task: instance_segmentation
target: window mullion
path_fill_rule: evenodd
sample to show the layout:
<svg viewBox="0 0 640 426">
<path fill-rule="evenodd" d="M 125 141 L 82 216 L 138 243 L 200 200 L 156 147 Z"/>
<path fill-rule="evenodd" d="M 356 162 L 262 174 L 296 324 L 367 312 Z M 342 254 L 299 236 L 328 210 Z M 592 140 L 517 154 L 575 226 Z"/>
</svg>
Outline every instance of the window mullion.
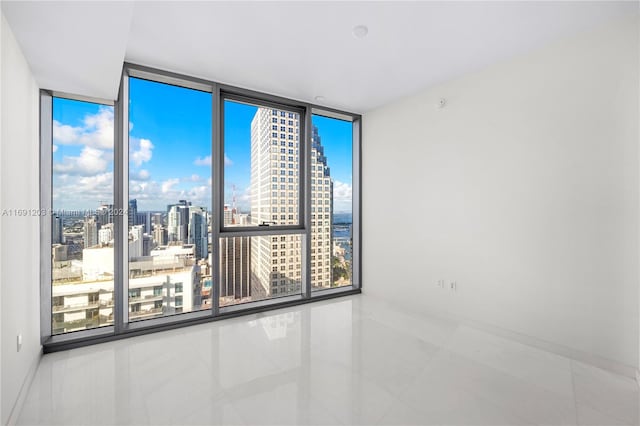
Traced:
<svg viewBox="0 0 640 426">
<path fill-rule="evenodd" d="M 211 223 L 212 237 L 212 256 L 211 275 L 212 286 L 211 290 L 212 316 L 218 316 L 220 312 L 219 300 L 220 292 L 220 263 L 219 259 L 220 255 L 220 230 L 223 223 L 223 212 L 224 204 L 223 200 L 224 176 L 224 164 L 222 143 L 223 123 L 222 114 L 224 114 L 224 110 L 220 94 L 220 88 L 218 84 L 214 85 L 212 100 L 213 104 L 212 109 L 212 165 L 214 165 L 212 172 L 212 218 Z"/>
<path fill-rule="evenodd" d="M 121 83 L 115 110 L 115 115 L 114 177 L 114 213 L 113 218 L 115 231 L 114 250 L 115 255 L 114 274 L 114 318 L 115 334 L 120 333 L 128 322 L 128 294 L 126 290 L 128 286 L 128 222 L 124 223 L 125 211 L 128 207 L 128 174 L 129 116 L 128 109 L 129 89 L 127 72 L 125 71 L 122 76 Z"/>
</svg>

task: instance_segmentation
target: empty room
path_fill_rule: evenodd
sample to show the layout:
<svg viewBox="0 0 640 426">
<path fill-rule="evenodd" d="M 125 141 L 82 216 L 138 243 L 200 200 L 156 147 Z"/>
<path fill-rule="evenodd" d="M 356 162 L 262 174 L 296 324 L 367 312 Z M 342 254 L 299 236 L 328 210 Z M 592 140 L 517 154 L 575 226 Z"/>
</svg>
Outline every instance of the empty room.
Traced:
<svg viewBox="0 0 640 426">
<path fill-rule="evenodd" d="M 630 1 L 0 1 L 0 425 L 639 425 L 640 417 L 640 2 Z"/>
</svg>

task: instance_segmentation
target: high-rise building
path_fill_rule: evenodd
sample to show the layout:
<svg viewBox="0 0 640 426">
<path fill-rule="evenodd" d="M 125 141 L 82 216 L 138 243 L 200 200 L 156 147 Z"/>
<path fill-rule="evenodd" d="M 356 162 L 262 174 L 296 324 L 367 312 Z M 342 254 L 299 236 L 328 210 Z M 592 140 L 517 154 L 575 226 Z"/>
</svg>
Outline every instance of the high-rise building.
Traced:
<svg viewBox="0 0 640 426">
<path fill-rule="evenodd" d="M 155 245 L 166 245 L 168 240 L 167 235 L 167 231 L 165 227 L 161 225 L 155 225 L 154 223 L 153 228 L 153 239 L 155 243 Z"/>
<path fill-rule="evenodd" d="M 64 243 L 64 236 L 63 231 L 64 231 L 62 218 L 57 215 L 52 215 L 52 244 L 60 244 Z"/>
<path fill-rule="evenodd" d="M 151 222 L 151 212 L 147 211 L 145 212 L 137 212 L 136 217 L 136 224 L 139 225 L 144 225 L 144 232 L 148 234 L 152 233 Z"/>
<path fill-rule="evenodd" d="M 332 280 L 332 249 L 333 245 L 331 232 L 333 217 L 333 183 L 321 139 L 317 127 L 313 125 L 312 129 L 311 172 L 311 207 L 311 282 L 313 288 L 326 288 L 331 286 Z"/>
<path fill-rule="evenodd" d="M 128 226 L 130 227 L 138 224 L 137 209 L 137 200 L 135 199 L 131 199 L 133 200 L 129 200 L 128 217 Z"/>
<path fill-rule="evenodd" d="M 251 237 L 227 237 L 220 239 L 220 301 L 221 305 L 237 302 L 242 299 L 252 297 L 251 280 L 251 268 L 250 251 Z M 233 223 L 233 218 L 232 211 L 228 205 L 224 205 L 224 225 L 229 225 Z"/>
<path fill-rule="evenodd" d="M 178 204 L 169 205 L 167 209 L 167 226 L 168 242 L 178 242 L 187 243 L 188 241 L 189 209 L 190 203 L 185 200 L 180 200 Z"/>
<path fill-rule="evenodd" d="M 84 248 L 88 248 L 96 246 L 98 243 L 98 224 L 95 216 L 88 216 L 84 218 L 83 231 L 83 242 Z"/>
<path fill-rule="evenodd" d="M 161 213 L 156 213 L 150 213 L 151 217 L 151 225 L 163 225 L 163 214 Z"/>
<path fill-rule="evenodd" d="M 113 223 L 113 204 L 101 204 L 96 211 L 96 215 L 98 226 L 98 230 L 107 224 Z"/>
<path fill-rule="evenodd" d="M 196 259 L 206 259 L 208 252 L 208 240 L 207 217 L 207 212 L 201 207 L 189 206 L 188 238 L 187 243 L 196 245 Z"/>
<path fill-rule="evenodd" d="M 139 258 L 143 256 L 143 225 L 135 225 L 130 228 L 129 233 L 129 260 Z"/>
<path fill-rule="evenodd" d="M 230 302 L 246 298 L 251 297 L 252 293 L 251 284 L 251 276 L 250 245 L 251 237 L 227 237 L 220 239 L 220 289 L 221 305 Z"/>
<path fill-rule="evenodd" d="M 230 208 L 231 207 L 227 204 L 224 205 L 223 214 L 223 222 L 225 225 L 229 225 L 234 224 L 234 210 Z"/>
<path fill-rule="evenodd" d="M 258 225 L 266 222 L 284 225 L 293 225 L 299 222 L 298 214 L 300 177 L 299 148 L 299 114 L 268 108 L 259 108 L 252 121 L 251 130 L 251 224 Z M 317 128 L 313 127 L 311 149 L 311 227 L 311 281 L 314 288 L 331 287 L 331 252 L 332 186 L 330 171 Z M 251 246 L 253 285 L 262 287 L 268 296 L 299 293 L 301 285 L 301 237 L 296 235 L 256 237 Z"/>
</svg>

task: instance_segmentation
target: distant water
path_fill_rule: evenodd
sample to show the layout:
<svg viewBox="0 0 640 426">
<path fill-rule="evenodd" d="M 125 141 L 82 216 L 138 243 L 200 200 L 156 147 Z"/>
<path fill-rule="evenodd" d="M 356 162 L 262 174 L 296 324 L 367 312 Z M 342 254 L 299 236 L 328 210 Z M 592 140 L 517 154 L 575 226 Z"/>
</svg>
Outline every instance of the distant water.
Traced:
<svg viewBox="0 0 640 426">
<path fill-rule="evenodd" d="M 352 215 L 351 213 L 335 213 L 333 216 L 333 226 L 332 233 L 334 239 L 348 239 L 351 237 Z"/>
<path fill-rule="evenodd" d="M 352 213 L 334 213 L 333 218 L 333 223 L 334 225 L 341 224 L 351 224 L 352 222 Z"/>
</svg>

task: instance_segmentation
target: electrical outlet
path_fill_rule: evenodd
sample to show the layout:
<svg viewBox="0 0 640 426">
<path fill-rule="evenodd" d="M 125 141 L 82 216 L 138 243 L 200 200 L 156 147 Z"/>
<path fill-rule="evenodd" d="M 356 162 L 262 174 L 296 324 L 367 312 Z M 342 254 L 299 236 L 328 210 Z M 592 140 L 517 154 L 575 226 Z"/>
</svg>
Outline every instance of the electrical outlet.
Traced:
<svg viewBox="0 0 640 426">
<path fill-rule="evenodd" d="M 17 351 L 18 353 L 21 349 L 23 341 L 22 334 L 18 334 L 17 337 Z"/>
</svg>

